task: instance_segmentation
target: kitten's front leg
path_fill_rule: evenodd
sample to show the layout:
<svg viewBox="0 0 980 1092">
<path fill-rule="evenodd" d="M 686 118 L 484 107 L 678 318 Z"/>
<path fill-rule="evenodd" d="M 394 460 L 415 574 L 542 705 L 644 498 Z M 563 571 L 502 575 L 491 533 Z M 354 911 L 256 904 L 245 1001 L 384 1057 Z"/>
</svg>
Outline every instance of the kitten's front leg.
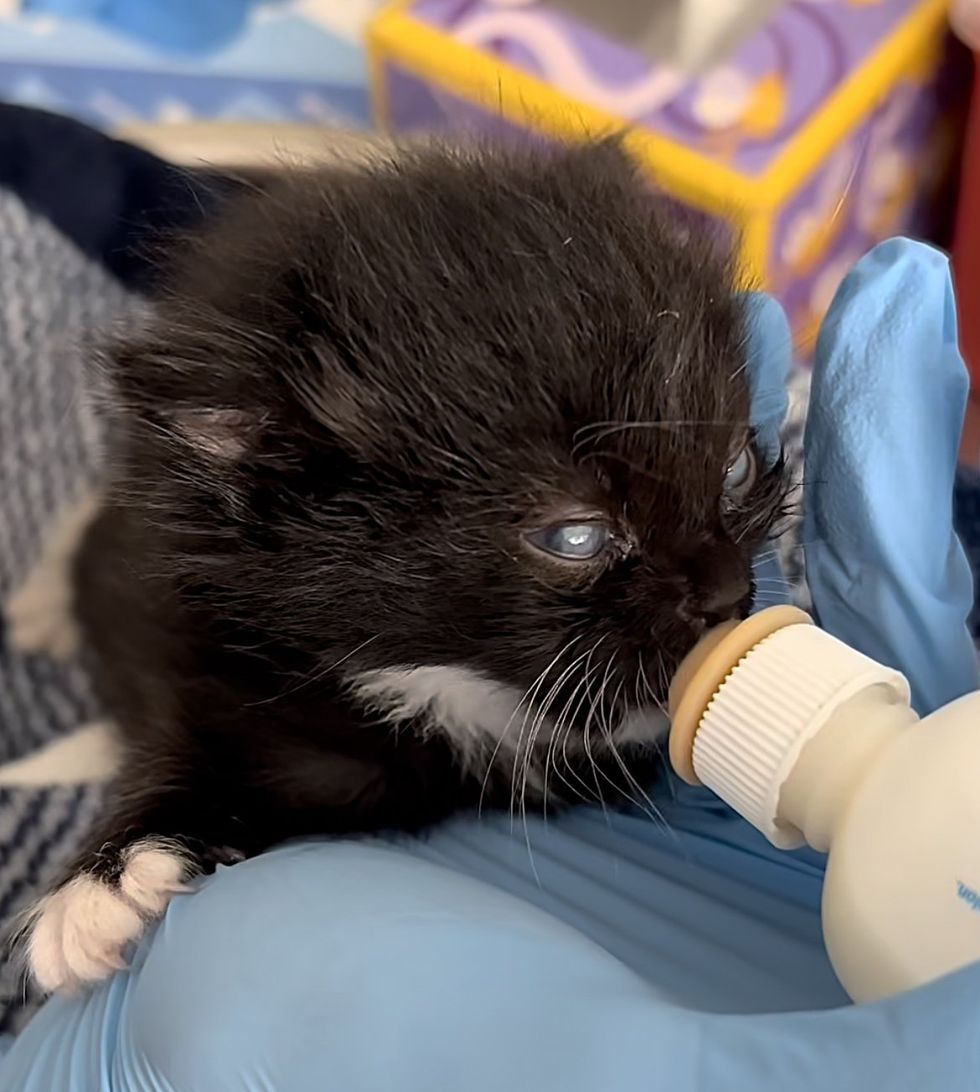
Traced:
<svg viewBox="0 0 980 1092">
<path fill-rule="evenodd" d="M 343 721 L 335 707 L 330 721 L 302 712 L 291 722 L 235 721 L 231 739 L 212 724 L 195 732 L 171 725 L 153 740 L 136 743 L 118 779 L 122 790 L 115 808 L 60 883 L 29 915 L 25 928 L 28 965 L 37 983 L 48 991 L 73 989 L 103 979 L 124 964 L 126 951 L 195 874 L 211 871 L 216 865 L 250 856 L 295 836 L 364 833 L 385 829 L 419 830 L 478 797 L 480 782 L 474 779 L 467 788 L 460 779 L 456 755 L 450 746 L 358 721 Z"/>
<path fill-rule="evenodd" d="M 151 923 L 161 917 L 174 896 L 189 890 L 187 883 L 197 874 L 210 871 L 219 863 L 240 859 L 243 854 L 219 847 L 223 831 L 209 828 L 205 815 L 195 808 L 191 793 L 170 789 L 131 788 L 123 801 L 65 873 L 65 879 L 27 912 L 21 932 L 24 937 L 28 969 L 36 982 L 45 992 L 68 992 L 99 981 L 126 965 L 127 952 Z"/>
<path fill-rule="evenodd" d="M 148 837 L 119 850 L 108 846 L 97 856 L 89 857 L 72 876 L 40 901 L 30 913 L 26 922 L 28 967 L 41 990 L 70 992 L 81 986 L 94 983 L 125 967 L 125 952 L 142 934 L 148 924 L 163 914 L 172 896 L 185 890 L 185 881 L 195 872 L 194 863 L 177 843 Z"/>
</svg>

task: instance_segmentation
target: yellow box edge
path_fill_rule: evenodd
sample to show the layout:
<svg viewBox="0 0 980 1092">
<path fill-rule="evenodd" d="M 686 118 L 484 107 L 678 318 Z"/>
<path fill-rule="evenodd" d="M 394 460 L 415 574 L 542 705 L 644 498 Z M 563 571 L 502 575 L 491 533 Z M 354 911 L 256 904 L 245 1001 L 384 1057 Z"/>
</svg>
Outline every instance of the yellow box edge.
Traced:
<svg viewBox="0 0 980 1092">
<path fill-rule="evenodd" d="M 761 204 L 773 208 L 782 206 L 816 170 L 837 143 L 870 114 L 896 84 L 903 70 L 923 45 L 932 42 L 945 23 L 949 0 L 926 0 L 899 24 L 832 95 L 803 127 L 758 180 L 762 193 Z"/>
<path fill-rule="evenodd" d="M 387 118 L 388 110 L 382 70 L 384 62 L 390 59 L 422 79 L 436 84 L 476 106 L 486 109 L 486 88 L 498 86 L 500 115 L 511 123 L 560 138 L 624 131 L 628 147 L 668 192 L 704 210 L 731 219 L 736 205 L 743 216 L 758 207 L 756 180 L 740 174 L 662 136 L 628 126 L 621 118 L 573 99 L 540 80 L 460 42 L 410 16 L 405 9 L 413 0 L 396 0 L 374 17 L 367 31 L 373 94 L 381 98 L 374 105 L 376 117 Z M 436 46 L 441 51 L 439 68 L 434 70 L 428 62 Z M 535 118 L 535 125 L 528 126 L 528 117 Z"/>
</svg>

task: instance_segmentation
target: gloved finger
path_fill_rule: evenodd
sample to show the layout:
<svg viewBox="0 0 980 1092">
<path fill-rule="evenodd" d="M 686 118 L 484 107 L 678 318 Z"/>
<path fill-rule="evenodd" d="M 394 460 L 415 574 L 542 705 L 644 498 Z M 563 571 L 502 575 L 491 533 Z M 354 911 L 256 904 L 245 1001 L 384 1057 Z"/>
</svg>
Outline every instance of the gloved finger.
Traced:
<svg viewBox="0 0 980 1092">
<path fill-rule="evenodd" d="M 952 528 L 953 483 L 968 386 L 967 374 L 958 350 L 954 301 L 947 258 L 925 245 L 898 238 L 879 245 L 859 263 L 841 285 L 818 339 L 806 434 L 803 533 L 808 581 L 820 625 L 846 642 L 909 676 L 917 709 L 925 713 L 978 686 L 976 654 L 965 623 L 973 601 L 970 567 Z"/>
<path fill-rule="evenodd" d="M 762 293 L 745 294 L 747 349 L 747 371 L 751 392 L 751 416 L 757 447 L 768 464 L 776 462 L 780 452 L 780 431 L 788 406 L 786 383 L 791 364 L 792 339 L 788 322 L 780 305 L 772 298 Z M 784 579 L 775 550 L 763 552 L 754 567 L 758 609 L 788 600 L 788 585 Z"/>
<path fill-rule="evenodd" d="M 751 417 L 759 449 L 767 460 L 774 462 L 780 452 L 780 431 L 788 406 L 786 383 L 792 360 L 792 339 L 788 321 L 780 305 L 772 298 L 762 293 L 749 293 L 745 295 L 747 347 L 747 367 L 751 393 Z"/>
</svg>

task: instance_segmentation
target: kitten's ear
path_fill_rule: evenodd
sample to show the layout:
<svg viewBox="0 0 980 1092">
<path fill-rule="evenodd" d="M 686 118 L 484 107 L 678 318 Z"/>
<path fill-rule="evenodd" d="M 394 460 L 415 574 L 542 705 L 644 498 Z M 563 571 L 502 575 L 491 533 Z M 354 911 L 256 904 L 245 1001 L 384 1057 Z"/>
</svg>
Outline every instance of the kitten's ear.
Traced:
<svg viewBox="0 0 980 1092">
<path fill-rule="evenodd" d="M 627 131 L 618 130 L 604 136 L 588 140 L 584 143 L 570 146 L 570 154 L 572 158 L 588 164 L 595 170 L 612 178 L 632 179 L 638 174 L 639 168 L 638 163 L 626 147 Z"/>
<path fill-rule="evenodd" d="M 224 463 L 237 462 L 244 456 L 258 430 L 258 422 L 254 416 L 243 410 L 229 408 L 195 409 L 174 410 L 167 416 L 172 436 L 192 449 Z"/>
<path fill-rule="evenodd" d="M 171 444 L 228 464 L 240 460 L 257 439 L 266 418 L 255 406 L 255 393 L 260 390 L 260 374 L 245 363 L 231 371 L 214 359 L 215 347 L 181 344 L 176 340 L 156 339 L 153 335 L 129 339 L 112 347 L 103 359 L 103 370 L 117 403 L 155 435 Z"/>
</svg>

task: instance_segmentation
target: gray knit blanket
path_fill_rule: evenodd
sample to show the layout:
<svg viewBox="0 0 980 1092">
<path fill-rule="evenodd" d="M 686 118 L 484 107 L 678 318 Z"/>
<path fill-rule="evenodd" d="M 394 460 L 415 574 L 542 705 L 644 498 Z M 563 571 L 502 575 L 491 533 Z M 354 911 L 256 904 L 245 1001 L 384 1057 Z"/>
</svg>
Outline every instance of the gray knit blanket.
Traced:
<svg viewBox="0 0 980 1092">
<path fill-rule="evenodd" d="M 84 365 L 94 339 L 129 313 L 134 302 L 102 268 L 82 255 L 45 220 L 32 215 L 17 198 L 0 190 L 0 601 L 6 602 L 36 562 L 46 530 L 91 480 L 99 455 L 99 425 L 89 401 L 82 397 Z M 100 806 L 101 790 L 98 786 L 66 785 L 34 788 L 0 789 L 0 922 L 6 922 L 39 891 L 47 876 L 70 855 Z M 0 763 L 19 758 L 96 717 L 97 710 L 82 672 L 42 656 L 22 656 L 11 650 L 0 627 Z M 0 1029 L 15 1027 L 32 1000 L 9 951 L 0 966 Z"/>
</svg>

